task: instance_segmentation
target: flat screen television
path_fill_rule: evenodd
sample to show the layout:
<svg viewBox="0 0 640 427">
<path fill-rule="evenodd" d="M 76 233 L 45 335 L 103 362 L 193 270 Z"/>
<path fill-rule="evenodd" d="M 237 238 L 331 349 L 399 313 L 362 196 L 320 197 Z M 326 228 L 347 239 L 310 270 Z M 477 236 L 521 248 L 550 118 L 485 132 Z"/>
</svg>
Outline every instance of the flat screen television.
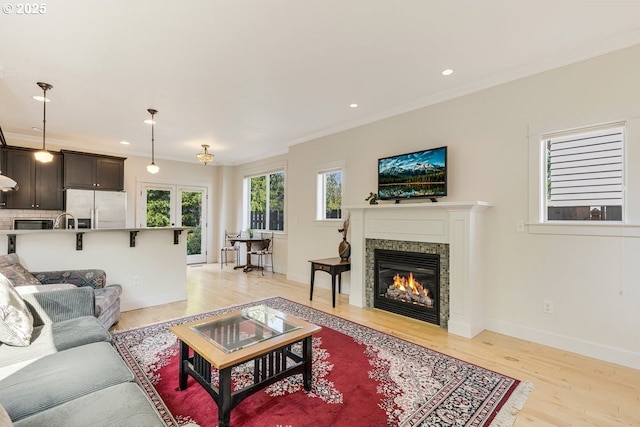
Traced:
<svg viewBox="0 0 640 427">
<path fill-rule="evenodd" d="M 447 146 L 404 154 L 378 159 L 378 197 L 382 200 L 396 200 L 414 198 L 430 198 L 433 202 L 439 197 L 447 196 Z"/>
</svg>

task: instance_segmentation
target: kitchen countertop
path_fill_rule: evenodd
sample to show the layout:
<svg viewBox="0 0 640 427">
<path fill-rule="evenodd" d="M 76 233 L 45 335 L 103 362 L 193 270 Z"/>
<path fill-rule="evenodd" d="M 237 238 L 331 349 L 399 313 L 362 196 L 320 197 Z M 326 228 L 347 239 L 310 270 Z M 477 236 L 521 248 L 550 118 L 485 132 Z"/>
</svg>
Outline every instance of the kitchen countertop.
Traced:
<svg viewBox="0 0 640 427">
<path fill-rule="evenodd" d="M 112 228 L 90 229 L 85 228 L 75 229 L 48 229 L 26 230 L 0 230 L 0 234 L 9 235 L 41 234 L 42 233 L 62 233 L 67 234 L 105 232 L 110 232 L 123 231 L 127 232 L 136 231 L 158 231 L 167 230 L 178 231 L 187 230 L 193 227 L 139 227 L 135 228 Z"/>
</svg>

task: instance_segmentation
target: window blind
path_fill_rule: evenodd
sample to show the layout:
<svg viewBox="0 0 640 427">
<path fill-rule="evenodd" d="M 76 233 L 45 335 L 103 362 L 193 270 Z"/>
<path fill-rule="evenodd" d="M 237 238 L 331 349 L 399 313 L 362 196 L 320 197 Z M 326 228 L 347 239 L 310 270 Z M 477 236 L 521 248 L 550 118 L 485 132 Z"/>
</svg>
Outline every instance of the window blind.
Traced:
<svg viewBox="0 0 640 427">
<path fill-rule="evenodd" d="M 610 127 L 579 134 L 559 136 L 546 139 L 547 149 L 547 207 L 602 206 L 623 206 L 623 149 L 624 129 L 620 127 Z"/>
</svg>

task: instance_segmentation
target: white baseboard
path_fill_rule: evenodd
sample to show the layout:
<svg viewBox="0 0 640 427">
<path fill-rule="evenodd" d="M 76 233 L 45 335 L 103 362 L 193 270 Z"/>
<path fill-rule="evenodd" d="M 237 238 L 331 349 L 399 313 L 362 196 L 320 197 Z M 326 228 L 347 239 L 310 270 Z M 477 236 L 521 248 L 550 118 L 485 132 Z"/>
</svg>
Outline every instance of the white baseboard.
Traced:
<svg viewBox="0 0 640 427">
<path fill-rule="evenodd" d="M 127 311 L 142 308 L 150 307 L 163 304 L 186 300 L 187 298 L 187 293 L 185 289 L 184 291 L 170 293 L 144 298 L 140 298 L 125 300 L 121 301 L 121 311 Z"/>
<path fill-rule="evenodd" d="M 299 282 L 299 283 L 308 285 L 310 284 L 310 280 L 309 275 L 308 275 L 287 274 L 287 280 Z"/>
<path fill-rule="evenodd" d="M 618 364 L 636 369 L 640 369 L 640 353 L 620 348 L 605 345 L 569 336 L 532 328 L 525 327 L 520 325 L 490 319 L 487 323 L 487 330 L 548 346 L 609 362 Z"/>
</svg>

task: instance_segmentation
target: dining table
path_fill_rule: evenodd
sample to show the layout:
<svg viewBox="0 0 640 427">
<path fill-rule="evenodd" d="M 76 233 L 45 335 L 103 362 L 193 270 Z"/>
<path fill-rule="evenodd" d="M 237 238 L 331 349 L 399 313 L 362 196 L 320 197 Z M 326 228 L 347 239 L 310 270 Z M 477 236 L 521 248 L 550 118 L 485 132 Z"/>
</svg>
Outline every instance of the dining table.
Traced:
<svg viewBox="0 0 640 427">
<path fill-rule="evenodd" d="M 262 237 L 255 236 L 251 237 L 239 237 L 229 238 L 228 241 L 232 244 L 240 243 L 246 245 L 246 263 L 241 265 L 240 264 L 235 266 L 234 269 L 242 268 L 244 272 L 250 271 L 254 268 L 260 268 L 260 267 L 251 263 L 251 256 L 250 254 L 252 246 L 256 245 L 261 248 L 264 247 L 265 243 L 268 239 Z"/>
</svg>

